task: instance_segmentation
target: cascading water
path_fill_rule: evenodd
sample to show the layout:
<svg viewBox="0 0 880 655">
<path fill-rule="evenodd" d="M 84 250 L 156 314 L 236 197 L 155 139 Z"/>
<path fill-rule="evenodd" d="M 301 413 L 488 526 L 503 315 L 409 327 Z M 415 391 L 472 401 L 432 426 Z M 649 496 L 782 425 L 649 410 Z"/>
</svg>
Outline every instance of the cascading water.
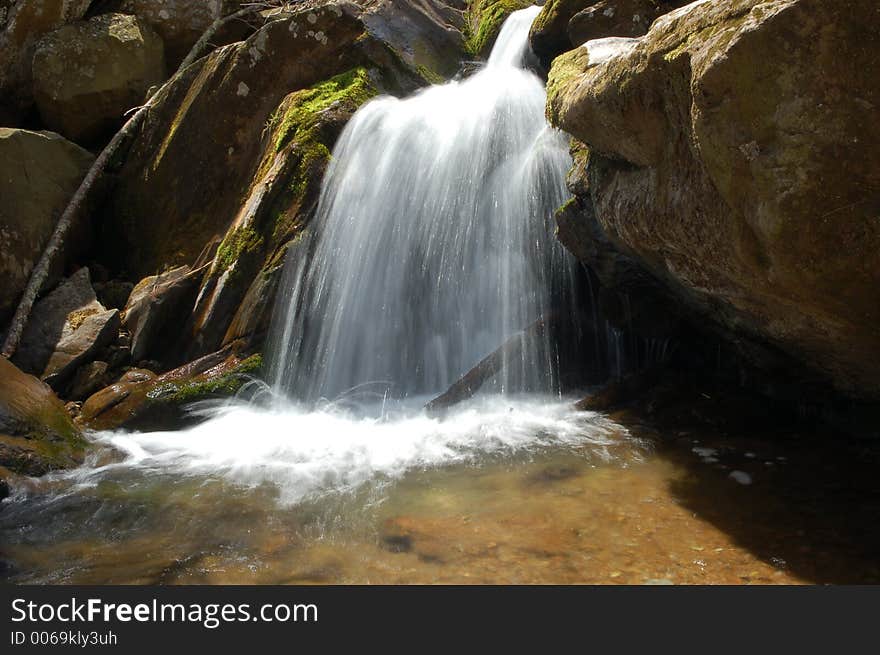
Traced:
<svg viewBox="0 0 880 655">
<path fill-rule="evenodd" d="M 353 117 L 335 149 L 311 233 L 291 251 L 274 329 L 272 378 L 276 386 L 299 400 L 334 399 L 354 389 L 380 390 L 389 396 L 403 397 L 441 391 L 515 333 L 550 315 L 557 290 L 570 286 L 571 262 L 552 234 L 553 212 L 566 198 L 565 174 L 570 165 L 566 139 L 544 120 L 545 89 L 538 77 L 526 69 L 529 27 L 541 8 L 533 7 L 515 13 L 506 21 L 486 67 L 470 78 L 427 89 L 405 100 L 385 96 L 366 105 Z M 526 389 L 550 391 L 555 385 L 555 355 L 546 339 L 535 339 L 505 366 L 495 382 L 498 390 Z"/>
</svg>

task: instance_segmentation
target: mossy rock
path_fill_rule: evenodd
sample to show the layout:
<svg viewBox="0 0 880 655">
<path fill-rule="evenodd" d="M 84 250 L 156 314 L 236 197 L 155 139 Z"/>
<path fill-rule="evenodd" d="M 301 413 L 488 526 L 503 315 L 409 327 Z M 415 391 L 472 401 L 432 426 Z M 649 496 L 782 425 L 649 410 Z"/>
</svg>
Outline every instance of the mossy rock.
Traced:
<svg viewBox="0 0 880 655">
<path fill-rule="evenodd" d="M 82 427 L 94 430 L 129 429 L 147 430 L 172 430 L 196 423 L 201 419 L 186 411 L 193 403 L 206 400 L 228 398 L 236 395 L 248 383 L 258 378 L 264 366 L 261 354 L 248 355 L 238 350 L 244 343 L 239 344 L 207 356 L 159 376 L 143 370 L 130 370 L 116 383 L 96 393 L 85 402 L 77 421 Z"/>
<path fill-rule="evenodd" d="M 466 14 L 465 31 L 465 48 L 472 56 L 484 58 L 488 55 L 500 32 L 504 21 L 514 12 L 531 6 L 535 4 L 529 0 L 471 0 Z"/>
</svg>

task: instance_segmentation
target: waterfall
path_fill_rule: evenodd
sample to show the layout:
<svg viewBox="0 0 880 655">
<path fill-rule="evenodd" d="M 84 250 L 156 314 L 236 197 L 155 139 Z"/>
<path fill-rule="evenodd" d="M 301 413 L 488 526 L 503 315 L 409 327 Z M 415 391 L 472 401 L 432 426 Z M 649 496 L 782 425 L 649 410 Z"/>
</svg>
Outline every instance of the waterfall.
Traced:
<svg viewBox="0 0 880 655">
<path fill-rule="evenodd" d="M 513 13 L 505 23 L 487 65 L 470 78 L 428 88 L 408 98 L 380 97 L 357 111 L 340 138 L 325 177 L 317 213 L 307 235 L 291 248 L 275 313 L 270 347 L 271 379 L 276 388 L 300 400 L 333 399 L 356 390 L 396 397 L 408 397 L 441 391 L 513 335 L 551 314 L 557 290 L 566 288 L 573 274 L 572 261 L 553 236 L 553 212 L 568 197 L 564 176 L 571 164 L 566 139 L 547 124 L 543 114 L 546 100 L 543 82 L 527 68 L 529 27 L 541 8 L 534 7 Z M 554 389 L 556 355 L 548 342 L 530 343 L 496 378 L 497 391 Z"/>
</svg>

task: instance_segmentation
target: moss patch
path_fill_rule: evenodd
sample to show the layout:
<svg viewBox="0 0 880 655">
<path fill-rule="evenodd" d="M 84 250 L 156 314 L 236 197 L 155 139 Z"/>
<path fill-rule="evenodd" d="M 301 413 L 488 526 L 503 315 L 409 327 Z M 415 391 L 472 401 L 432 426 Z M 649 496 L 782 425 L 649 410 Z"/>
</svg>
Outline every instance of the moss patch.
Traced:
<svg viewBox="0 0 880 655">
<path fill-rule="evenodd" d="M 494 42 L 500 32 L 503 23 L 510 14 L 516 11 L 532 5 L 531 0 L 471 0 L 466 15 L 464 34 L 466 51 L 473 56 L 478 57 L 484 55 Z"/>
<path fill-rule="evenodd" d="M 256 251 L 263 245 L 263 238 L 250 226 L 243 226 L 233 230 L 227 234 L 217 251 L 216 260 L 217 271 L 228 271 L 244 254 Z"/>
<path fill-rule="evenodd" d="M 173 391 L 169 389 L 169 393 L 161 398 L 162 402 L 177 405 L 185 404 L 209 398 L 234 396 L 242 386 L 261 371 L 263 366 L 262 355 L 256 354 L 246 359 L 231 370 L 218 377 L 201 380 L 196 379 L 181 385 L 175 385 Z"/>
<path fill-rule="evenodd" d="M 340 103 L 352 103 L 359 107 L 377 93 L 365 68 L 356 68 L 317 84 L 308 89 L 292 94 L 282 115 L 275 115 L 270 120 L 270 125 L 275 128 L 275 153 L 279 152 L 293 139 L 304 141 L 313 139 L 320 126 L 322 113 Z"/>
<path fill-rule="evenodd" d="M 574 78 L 583 74 L 587 69 L 589 61 L 589 51 L 585 48 L 577 48 L 554 59 L 548 78 L 547 87 L 547 117 L 551 124 L 559 126 L 559 108 L 561 97 L 569 86 Z"/>
</svg>

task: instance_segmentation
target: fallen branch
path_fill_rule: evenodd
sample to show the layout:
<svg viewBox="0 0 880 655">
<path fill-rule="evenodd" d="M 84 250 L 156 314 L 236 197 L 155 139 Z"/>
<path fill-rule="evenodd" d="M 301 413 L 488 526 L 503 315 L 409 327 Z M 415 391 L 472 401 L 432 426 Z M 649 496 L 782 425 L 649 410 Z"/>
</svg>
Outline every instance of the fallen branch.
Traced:
<svg viewBox="0 0 880 655">
<path fill-rule="evenodd" d="M 284 9 L 291 3 L 285 2 L 259 2 L 249 4 L 241 9 L 215 21 L 208 27 L 172 76 L 148 98 L 145 104 L 136 110 L 99 155 L 62 213 L 49 240 L 31 274 L 27 285 L 12 319 L 0 354 L 7 358 L 11 358 L 18 346 L 35 301 L 44 284 L 56 256 L 68 233 L 96 182 L 100 180 L 107 166 L 122 145 L 138 129 L 161 92 L 177 80 L 188 66 L 197 60 L 212 37 L 226 24 L 267 9 Z"/>
</svg>

